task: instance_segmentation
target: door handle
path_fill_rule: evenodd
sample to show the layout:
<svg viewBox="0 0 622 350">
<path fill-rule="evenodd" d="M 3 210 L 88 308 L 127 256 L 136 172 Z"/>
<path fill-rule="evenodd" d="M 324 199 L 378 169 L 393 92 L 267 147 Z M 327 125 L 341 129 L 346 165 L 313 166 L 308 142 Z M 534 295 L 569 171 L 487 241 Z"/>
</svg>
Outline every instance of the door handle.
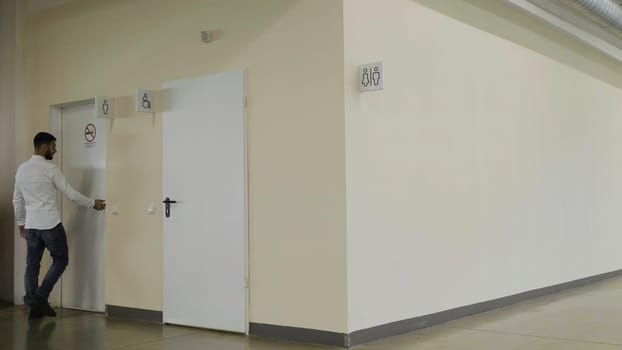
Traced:
<svg viewBox="0 0 622 350">
<path fill-rule="evenodd" d="M 168 197 L 167 196 L 163 202 L 165 205 L 165 215 L 166 217 L 170 217 L 170 204 L 173 203 L 177 203 L 177 201 L 173 200 L 172 200 Z"/>
</svg>

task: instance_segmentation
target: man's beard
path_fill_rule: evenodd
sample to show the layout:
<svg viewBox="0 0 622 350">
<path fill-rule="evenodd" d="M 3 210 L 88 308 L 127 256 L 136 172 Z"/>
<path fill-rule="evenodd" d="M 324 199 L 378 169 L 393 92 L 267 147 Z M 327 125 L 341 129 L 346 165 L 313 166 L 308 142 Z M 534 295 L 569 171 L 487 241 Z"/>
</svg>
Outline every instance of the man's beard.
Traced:
<svg viewBox="0 0 622 350">
<path fill-rule="evenodd" d="M 48 160 L 52 160 L 53 158 L 53 154 L 49 149 L 47 152 L 46 150 L 45 159 Z"/>
</svg>

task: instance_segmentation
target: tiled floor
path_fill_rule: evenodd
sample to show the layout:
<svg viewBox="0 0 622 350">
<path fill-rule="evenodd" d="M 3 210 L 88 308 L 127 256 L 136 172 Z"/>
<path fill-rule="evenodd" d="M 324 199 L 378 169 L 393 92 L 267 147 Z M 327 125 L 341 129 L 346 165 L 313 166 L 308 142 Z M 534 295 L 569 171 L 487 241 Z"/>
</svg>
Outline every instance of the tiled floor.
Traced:
<svg viewBox="0 0 622 350">
<path fill-rule="evenodd" d="M 481 350 L 492 349 L 496 350 L 515 349 L 525 350 L 546 349 L 581 350 L 585 349 L 602 350 L 622 349 L 622 276 L 584 287 L 577 288 L 455 321 L 355 347 L 353 349 L 378 350 L 382 349 L 401 350 L 463 350 L 468 349 Z M 169 326 L 107 318 L 101 314 L 81 312 L 70 310 L 58 310 L 58 317 L 32 321 L 28 321 L 25 309 L 21 306 L 0 305 L 0 350 L 47 350 L 95 350 L 112 349 L 135 350 L 188 350 L 201 349 L 234 350 L 331 349 L 331 347 L 294 343 L 174 326 Z"/>
</svg>

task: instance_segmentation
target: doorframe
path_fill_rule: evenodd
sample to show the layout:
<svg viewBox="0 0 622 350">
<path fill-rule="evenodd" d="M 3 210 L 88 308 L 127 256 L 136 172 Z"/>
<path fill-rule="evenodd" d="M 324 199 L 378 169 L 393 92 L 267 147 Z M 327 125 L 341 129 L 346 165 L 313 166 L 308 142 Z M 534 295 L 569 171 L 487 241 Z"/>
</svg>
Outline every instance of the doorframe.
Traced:
<svg viewBox="0 0 622 350">
<path fill-rule="evenodd" d="M 244 170 L 245 212 L 245 239 L 244 243 L 245 257 L 245 274 L 246 300 L 246 327 L 245 334 L 250 335 L 250 239 L 249 235 L 250 217 L 249 211 L 250 203 L 249 198 L 250 194 L 249 151 L 248 122 L 247 99 L 247 81 L 248 77 L 246 69 L 243 69 L 243 99 L 242 104 L 243 108 L 243 112 L 244 158 Z"/>
<path fill-rule="evenodd" d="M 64 108 L 84 105 L 93 104 L 93 116 L 96 112 L 95 107 L 95 98 L 87 98 L 89 99 L 84 99 L 50 105 L 48 111 L 48 127 L 50 133 L 59 137 L 62 137 L 62 109 Z M 56 286 L 52 291 L 50 295 L 50 304 L 57 307 L 62 307 L 62 295 L 63 281 L 62 275 Z M 61 152 L 58 157 L 54 157 L 53 162 L 62 172 L 62 163 L 64 152 Z M 57 193 L 57 201 L 60 217 L 63 215 L 61 202 L 62 200 L 62 194 Z M 52 265 L 50 260 L 48 257 L 47 265 Z M 104 289 L 105 287 L 105 273 L 104 275 Z"/>
<path fill-rule="evenodd" d="M 250 220 L 249 210 L 250 204 L 249 198 L 250 196 L 249 151 L 247 95 L 247 83 L 248 79 L 247 68 L 236 70 L 230 70 L 207 73 L 189 77 L 168 80 L 161 83 L 164 85 L 169 82 L 196 78 L 230 72 L 242 72 L 242 80 L 243 97 L 242 101 L 243 113 L 243 148 L 244 152 L 243 157 L 244 169 L 243 167 L 244 182 L 244 248 L 244 264 L 245 310 L 245 327 L 244 334 L 249 335 L 250 333 L 250 242 L 249 232 Z M 166 109 L 167 93 L 166 89 L 162 87 L 161 96 L 163 101 L 164 109 Z M 164 197 L 164 177 L 162 180 L 161 196 Z M 162 125 L 162 143 L 161 147 L 165 147 L 163 138 L 164 134 L 164 125 Z M 162 313 L 162 323 L 166 324 L 164 312 L 164 307 Z M 162 291 L 164 294 L 164 274 L 162 277 Z M 163 250 L 162 259 L 162 263 L 164 264 L 165 255 Z M 164 230 L 164 215 L 162 215 L 163 225 L 162 229 Z M 164 164 L 163 162 L 162 176 L 164 172 Z"/>
</svg>

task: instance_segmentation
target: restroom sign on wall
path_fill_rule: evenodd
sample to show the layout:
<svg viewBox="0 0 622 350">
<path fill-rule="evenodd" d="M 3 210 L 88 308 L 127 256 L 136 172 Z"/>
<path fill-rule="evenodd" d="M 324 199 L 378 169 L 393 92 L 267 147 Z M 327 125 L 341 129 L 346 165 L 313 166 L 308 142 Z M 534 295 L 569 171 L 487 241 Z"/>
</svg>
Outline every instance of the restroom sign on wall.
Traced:
<svg viewBox="0 0 622 350">
<path fill-rule="evenodd" d="M 93 123 L 89 123 L 85 126 L 84 133 L 84 138 L 87 144 L 91 144 L 95 142 L 97 132 L 96 131 L 96 127 Z"/>
<path fill-rule="evenodd" d="M 377 62 L 361 65 L 359 69 L 359 87 L 361 92 L 367 91 L 380 90 L 384 90 L 384 79 L 383 62 Z"/>
<path fill-rule="evenodd" d="M 154 91 L 146 89 L 141 88 L 137 88 L 136 93 L 136 112 L 145 112 L 150 113 L 155 111 L 155 104 L 156 104 Z"/>
<path fill-rule="evenodd" d="M 106 96 L 96 96 L 95 99 L 96 113 L 96 117 L 101 118 L 113 118 L 114 106 L 114 99 L 110 97 Z"/>
</svg>

